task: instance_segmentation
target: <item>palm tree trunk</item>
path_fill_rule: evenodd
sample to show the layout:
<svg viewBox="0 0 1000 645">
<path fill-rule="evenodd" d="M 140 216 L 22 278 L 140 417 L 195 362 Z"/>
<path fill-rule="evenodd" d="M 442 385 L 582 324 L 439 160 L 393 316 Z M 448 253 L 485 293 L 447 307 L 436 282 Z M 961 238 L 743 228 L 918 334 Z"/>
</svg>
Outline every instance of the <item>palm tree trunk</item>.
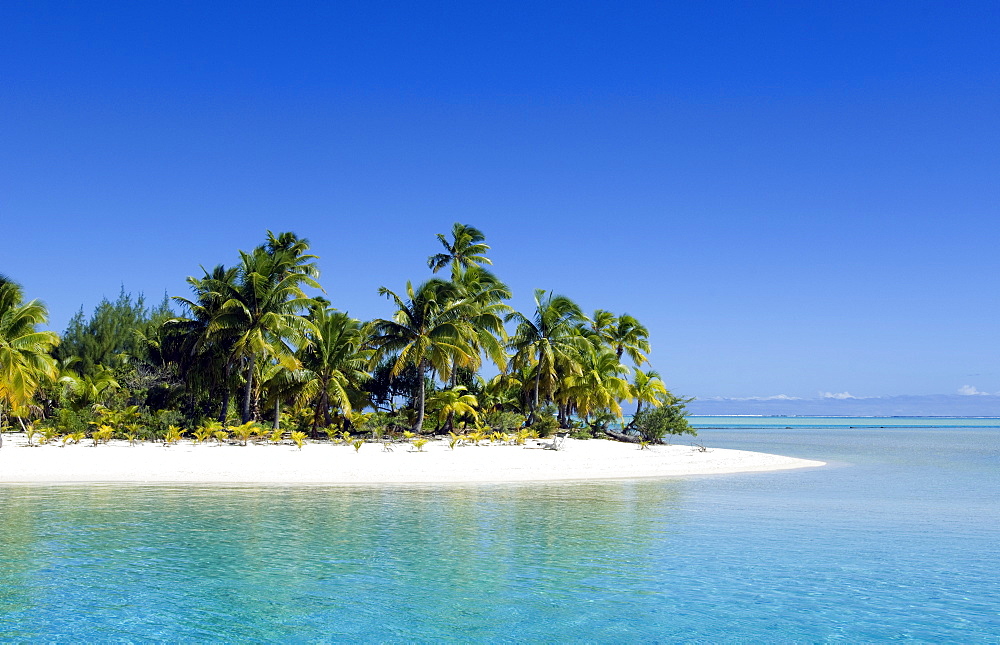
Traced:
<svg viewBox="0 0 1000 645">
<path fill-rule="evenodd" d="M 538 410 L 539 403 L 539 390 L 541 370 L 541 361 L 542 357 L 540 351 L 536 368 L 536 375 L 534 387 L 534 408 L 533 412 Z"/>
<path fill-rule="evenodd" d="M 219 423 L 225 423 L 227 419 L 229 409 L 231 393 L 228 387 L 225 391 L 224 389 L 222 406 L 219 418 Z"/>
<path fill-rule="evenodd" d="M 246 423 L 250 421 L 251 402 L 253 383 L 253 372 L 254 366 L 253 361 L 250 361 L 247 371 L 246 383 L 243 402 L 242 400 L 242 423 Z"/>
<path fill-rule="evenodd" d="M 280 426 L 281 403 L 280 398 L 276 398 L 275 402 L 274 417 L 273 430 L 279 430 Z"/>
<path fill-rule="evenodd" d="M 425 413 L 425 368 L 423 362 L 421 362 L 417 369 L 419 382 L 419 394 L 418 415 L 416 423 L 412 431 L 418 433 L 422 430 Z"/>
</svg>

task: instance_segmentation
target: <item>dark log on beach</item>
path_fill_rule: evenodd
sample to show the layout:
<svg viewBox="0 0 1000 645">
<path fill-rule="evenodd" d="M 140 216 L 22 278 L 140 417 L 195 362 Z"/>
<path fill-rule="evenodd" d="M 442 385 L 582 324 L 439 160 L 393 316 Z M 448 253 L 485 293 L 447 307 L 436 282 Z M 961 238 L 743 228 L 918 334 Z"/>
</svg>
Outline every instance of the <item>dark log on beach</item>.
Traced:
<svg viewBox="0 0 1000 645">
<path fill-rule="evenodd" d="M 619 441 L 638 444 L 643 440 L 639 435 L 629 434 L 609 429 L 603 431 L 611 438 Z M 662 441 L 652 441 L 651 443 L 657 444 L 662 443 Z"/>
</svg>

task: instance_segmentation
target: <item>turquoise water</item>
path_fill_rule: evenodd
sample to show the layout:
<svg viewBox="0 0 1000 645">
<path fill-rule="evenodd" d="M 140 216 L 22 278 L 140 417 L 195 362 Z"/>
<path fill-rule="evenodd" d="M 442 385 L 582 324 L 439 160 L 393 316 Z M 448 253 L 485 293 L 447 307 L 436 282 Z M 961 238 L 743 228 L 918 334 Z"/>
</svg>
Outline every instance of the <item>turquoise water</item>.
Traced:
<svg viewBox="0 0 1000 645">
<path fill-rule="evenodd" d="M 0 486 L 0 641 L 116 640 L 190 640 L 535 641 L 868 642 L 881 640 L 1000 642 L 1000 427 L 921 427 L 745 428 L 736 420 L 730 427 L 700 430 L 699 440 L 709 446 L 762 450 L 829 461 L 825 468 L 759 474 L 701 477 L 681 480 L 435 487 L 348 487 Z"/>
</svg>

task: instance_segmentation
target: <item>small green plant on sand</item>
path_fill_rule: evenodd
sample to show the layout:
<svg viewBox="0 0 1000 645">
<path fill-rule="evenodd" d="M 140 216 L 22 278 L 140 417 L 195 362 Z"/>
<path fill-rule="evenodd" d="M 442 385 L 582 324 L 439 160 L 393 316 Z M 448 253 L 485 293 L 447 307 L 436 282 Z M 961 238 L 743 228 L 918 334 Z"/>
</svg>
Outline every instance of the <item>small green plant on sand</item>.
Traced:
<svg viewBox="0 0 1000 645">
<path fill-rule="evenodd" d="M 364 444 L 365 443 L 363 439 L 357 439 L 352 442 L 352 444 L 355 449 L 356 453 L 359 452 L 360 449 Z"/>
<path fill-rule="evenodd" d="M 341 434 L 341 440 L 344 445 L 352 445 L 353 440 L 350 431 L 343 431 Z"/>
<path fill-rule="evenodd" d="M 428 439 L 424 438 L 413 440 L 412 444 L 417 450 L 419 452 L 423 452 L 423 447 L 428 443 Z"/>
<path fill-rule="evenodd" d="M 140 436 L 138 432 L 134 430 L 130 430 L 125 433 L 125 437 L 128 441 L 130 446 L 135 446 L 140 440 Z"/>
<path fill-rule="evenodd" d="M 404 439 L 409 440 L 413 439 L 416 435 L 414 432 L 410 431 L 404 431 L 403 433 Z"/>
<path fill-rule="evenodd" d="M 92 438 L 94 442 L 94 446 L 97 446 L 100 442 L 107 443 L 113 437 L 114 429 L 109 425 L 100 425 L 98 429 L 92 432 Z"/>
<path fill-rule="evenodd" d="M 214 430 L 210 427 L 206 425 L 196 428 L 193 432 L 193 437 L 196 444 L 205 442 L 212 438 Z"/>
<path fill-rule="evenodd" d="M 474 445 L 478 446 L 480 441 L 487 439 L 486 433 L 480 430 L 477 430 L 468 434 L 468 439 L 472 441 Z"/>
<path fill-rule="evenodd" d="M 305 443 L 306 433 L 299 431 L 293 431 L 291 434 L 291 438 L 300 451 Z"/>
<path fill-rule="evenodd" d="M 333 443 L 337 442 L 339 435 L 341 431 L 334 426 L 330 426 L 322 430 L 327 436 L 329 440 Z"/>
<path fill-rule="evenodd" d="M 253 421 L 247 421 L 249 422 L 231 428 L 234 436 L 241 441 L 241 445 L 246 446 L 250 438 L 257 432 L 258 428 L 257 424 Z"/>
<path fill-rule="evenodd" d="M 644 440 L 640 440 L 639 443 L 639 449 L 641 450 L 645 450 L 649 449 L 650 445 L 650 441 Z"/>
<path fill-rule="evenodd" d="M 213 433 L 213 437 L 216 439 L 217 443 L 221 446 L 223 442 L 228 440 L 229 434 L 226 430 L 218 429 Z"/>
<path fill-rule="evenodd" d="M 34 423 L 28 423 L 25 427 L 25 432 L 27 436 L 29 446 L 33 446 L 32 440 L 37 432 Z"/>
<path fill-rule="evenodd" d="M 167 429 L 164 438 L 165 445 L 169 446 L 173 443 L 180 441 L 183 435 L 183 431 L 178 426 L 170 425 Z"/>
<path fill-rule="evenodd" d="M 493 432 L 491 435 L 491 442 L 499 444 L 504 444 L 509 441 L 509 437 L 506 433 L 500 432 Z"/>
<path fill-rule="evenodd" d="M 276 444 L 280 443 L 283 439 L 284 431 L 280 429 L 274 429 L 270 434 L 268 438 L 270 442 Z"/>
<path fill-rule="evenodd" d="M 454 450 L 455 447 L 463 440 L 463 436 L 452 432 L 449 435 L 449 442 L 448 444 L 450 449 Z"/>
<path fill-rule="evenodd" d="M 59 433 L 57 429 L 53 427 L 45 427 L 42 431 L 42 437 L 39 443 L 42 444 L 46 444 L 59 438 Z"/>
</svg>

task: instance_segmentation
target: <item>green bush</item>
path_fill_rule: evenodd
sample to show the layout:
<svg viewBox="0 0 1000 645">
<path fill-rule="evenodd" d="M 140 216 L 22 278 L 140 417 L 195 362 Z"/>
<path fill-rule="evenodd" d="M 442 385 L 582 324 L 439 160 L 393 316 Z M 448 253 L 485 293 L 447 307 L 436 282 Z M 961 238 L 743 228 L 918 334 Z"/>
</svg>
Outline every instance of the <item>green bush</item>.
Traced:
<svg viewBox="0 0 1000 645">
<path fill-rule="evenodd" d="M 539 409 L 536 414 L 536 418 L 531 427 L 541 438 L 547 437 L 553 432 L 559 428 L 559 423 L 556 414 L 556 409 L 554 405 L 549 404 Z"/>
<path fill-rule="evenodd" d="M 483 421 L 485 425 L 492 429 L 496 429 L 505 432 L 509 432 L 522 426 L 525 422 L 525 416 L 512 412 L 495 412 L 486 413 L 483 417 Z"/>
<path fill-rule="evenodd" d="M 632 428 L 638 433 L 642 440 L 651 443 L 665 443 L 664 439 L 669 435 L 677 435 L 686 434 L 697 435 L 696 431 L 688 425 L 683 401 L 672 404 L 665 404 L 655 408 L 647 408 L 640 411 L 633 419 Z"/>
</svg>

